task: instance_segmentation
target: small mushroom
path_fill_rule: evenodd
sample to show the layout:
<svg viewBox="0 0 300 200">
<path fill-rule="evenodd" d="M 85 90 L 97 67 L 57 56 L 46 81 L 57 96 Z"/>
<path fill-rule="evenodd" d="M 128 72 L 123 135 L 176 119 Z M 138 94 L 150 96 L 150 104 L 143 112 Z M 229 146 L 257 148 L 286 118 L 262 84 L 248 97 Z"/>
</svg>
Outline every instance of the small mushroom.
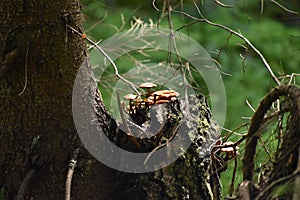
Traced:
<svg viewBox="0 0 300 200">
<path fill-rule="evenodd" d="M 154 101 L 155 100 L 155 96 L 149 96 L 148 99 Z"/>
<path fill-rule="evenodd" d="M 145 103 L 142 99 L 139 99 L 135 100 L 135 105 L 140 109 Z"/>
<path fill-rule="evenodd" d="M 220 150 L 220 152 L 223 152 L 227 154 L 228 159 L 230 159 L 237 155 L 239 155 L 238 149 L 240 148 L 237 146 L 235 146 L 235 144 L 233 142 L 229 141 L 227 142 L 226 142 L 222 145 L 224 146 L 228 146 L 226 147 L 222 147 Z"/>
<path fill-rule="evenodd" d="M 146 104 L 146 106 L 153 105 L 154 103 L 154 101 L 148 98 L 145 98 L 144 101 Z"/>
<path fill-rule="evenodd" d="M 170 94 L 168 95 L 174 95 L 178 96 L 179 95 L 176 91 L 172 90 L 159 90 L 154 92 L 151 94 L 161 95 L 165 94 L 164 95 Z"/>
<path fill-rule="evenodd" d="M 155 102 L 157 103 L 155 104 L 160 104 L 167 103 L 170 101 L 168 100 L 159 100 Z"/>
<path fill-rule="evenodd" d="M 172 101 L 176 101 L 178 99 L 175 97 L 171 97 L 170 100 Z"/>
<path fill-rule="evenodd" d="M 142 83 L 139 87 L 139 88 L 146 89 L 148 95 L 150 92 L 151 88 L 157 87 L 157 85 L 153 83 L 149 82 L 144 82 L 146 83 Z"/>
<path fill-rule="evenodd" d="M 132 94 L 128 94 L 124 96 L 124 99 L 129 100 L 129 111 L 132 111 L 132 101 L 136 99 L 137 97 L 137 95 Z"/>
<path fill-rule="evenodd" d="M 160 91 L 156 91 L 151 94 L 152 95 L 154 96 L 156 100 L 164 99 L 171 100 L 172 97 L 176 97 L 179 96 L 179 93 L 175 92 L 177 91 L 171 90 L 158 90 Z"/>
<path fill-rule="evenodd" d="M 128 100 L 132 100 L 136 99 L 137 95 L 132 94 L 128 94 L 124 96 L 124 99 Z"/>
</svg>

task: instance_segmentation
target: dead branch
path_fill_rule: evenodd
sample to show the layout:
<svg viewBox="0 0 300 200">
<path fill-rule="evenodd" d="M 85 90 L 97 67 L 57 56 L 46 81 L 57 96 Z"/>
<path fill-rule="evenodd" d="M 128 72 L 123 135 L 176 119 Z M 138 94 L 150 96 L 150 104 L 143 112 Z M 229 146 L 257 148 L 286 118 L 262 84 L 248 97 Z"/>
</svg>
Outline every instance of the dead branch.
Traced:
<svg viewBox="0 0 300 200">
<path fill-rule="evenodd" d="M 27 72 L 28 64 L 28 60 L 29 48 L 29 44 L 27 47 L 25 58 L 25 62 L 24 77 L 24 86 L 22 90 L 18 95 L 22 95 L 26 89 L 27 88 L 28 76 Z"/>
<path fill-rule="evenodd" d="M 75 168 L 77 164 L 78 156 L 80 152 L 80 148 L 76 148 L 72 153 L 71 159 L 69 161 L 68 170 L 65 185 L 65 200 L 70 200 L 71 198 L 71 192 L 72 180 Z"/>
<path fill-rule="evenodd" d="M 140 93 L 136 88 L 133 83 L 129 81 L 119 74 L 118 69 L 116 65 L 112 59 L 110 57 L 99 45 L 84 34 L 80 33 L 79 31 L 68 25 L 66 26 L 69 28 L 77 34 L 84 38 L 85 39 L 90 43 L 111 63 L 115 71 L 115 75 L 120 79 L 130 86 L 136 93 L 136 94 L 140 95 Z"/>
<path fill-rule="evenodd" d="M 183 15 L 189 18 L 198 22 L 206 23 L 212 26 L 220 28 L 227 31 L 232 34 L 240 38 L 245 41 L 247 45 L 249 45 L 252 50 L 259 56 L 263 63 L 265 67 L 271 76 L 275 83 L 279 85 L 281 84 L 277 77 L 273 72 L 271 67 L 264 56 L 263 55 L 249 40 L 248 38 L 247 38 L 242 34 L 238 32 L 233 30 L 226 26 L 212 22 L 204 17 L 200 11 L 200 10 L 196 4 L 194 2 L 194 4 L 196 7 L 201 18 L 195 17 L 189 14 L 182 11 L 174 10 L 171 11 L 177 13 L 178 13 Z"/>
<path fill-rule="evenodd" d="M 281 182 L 291 179 L 295 178 L 295 177 L 299 176 L 299 171 L 296 170 L 295 172 L 284 177 L 278 179 L 273 182 L 267 186 L 264 190 L 259 193 L 259 194 L 255 199 L 255 200 L 259 200 L 263 198 L 266 193 L 270 190 L 276 185 Z"/>
<path fill-rule="evenodd" d="M 274 0 L 271 0 L 269 1 L 273 3 L 285 11 L 293 14 L 300 14 L 296 11 L 294 11 L 289 9 L 282 5 L 278 2 Z"/>
<path fill-rule="evenodd" d="M 295 100 L 299 102 L 300 95 L 300 91 L 298 87 L 294 85 L 280 85 L 273 89 L 261 100 L 260 104 L 257 109 L 251 120 L 250 129 L 249 127 L 246 143 L 245 154 L 243 162 L 244 167 L 243 170 L 243 174 L 244 180 L 252 180 L 254 165 L 254 157 L 256 149 L 257 141 L 259 137 L 258 132 L 265 115 L 273 103 L 275 101 L 281 96 L 290 97 Z M 300 103 L 295 102 L 298 107 L 297 108 L 299 112 L 300 110 Z"/>
<path fill-rule="evenodd" d="M 232 8 L 235 6 L 231 5 L 228 5 L 224 3 L 220 2 L 222 1 L 215 0 L 213 1 L 222 7 L 227 8 Z"/>
</svg>

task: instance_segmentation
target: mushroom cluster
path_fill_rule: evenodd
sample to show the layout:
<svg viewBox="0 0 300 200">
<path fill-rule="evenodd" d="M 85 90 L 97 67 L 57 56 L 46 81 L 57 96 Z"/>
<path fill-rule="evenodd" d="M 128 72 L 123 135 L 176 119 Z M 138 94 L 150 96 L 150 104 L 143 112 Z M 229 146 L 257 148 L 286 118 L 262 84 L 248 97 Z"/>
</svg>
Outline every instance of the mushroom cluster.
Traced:
<svg viewBox="0 0 300 200">
<path fill-rule="evenodd" d="M 158 104 L 167 103 L 170 101 L 175 101 L 179 95 L 180 94 L 173 90 L 159 90 L 154 92 L 153 92 L 149 95 L 148 99 L 154 102 L 154 104 Z"/>
<path fill-rule="evenodd" d="M 147 90 L 145 94 L 141 96 L 139 96 L 132 94 L 128 94 L 124 96 L 124 99 L 128 100 L 129 104 L 126 109 L 129 113 L 130 114 L 134 113 L 138 109 L 146 108 L 147 109 L 154 105 L 159 104 L 167 103 L 170 101 L 175 101 L 179 95 L 180 94 L 173 90 L 164 90 L 150 91 L 154 88 L 158 86 L 157 85 L 153 83 L 147 82 L 146 83 L 142 83 L 139 87 L 139 88 Z"/>
</svg>

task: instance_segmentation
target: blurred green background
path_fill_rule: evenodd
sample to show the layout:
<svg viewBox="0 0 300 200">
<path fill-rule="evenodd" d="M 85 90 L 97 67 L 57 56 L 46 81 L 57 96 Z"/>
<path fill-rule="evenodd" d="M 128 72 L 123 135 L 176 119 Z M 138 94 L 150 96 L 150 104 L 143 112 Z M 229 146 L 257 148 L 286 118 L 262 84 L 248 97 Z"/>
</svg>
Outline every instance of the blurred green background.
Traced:
<svg viewBox="0 0 300 200">
<path fill-rule="evenodd" d="M 285 11 L 280 7 L 269 1 L 264 1 L 263 11 L 261 14 L 261 1 L 252 1 L 248 0 L 238 1 L 229 0 L 221 2 L 233 5 L 233 8 L 227 8 L 221 7 L 211 0 L 204 1 L 195 1 L 201 10 L 205 17 L 214 22 L 225 25 L 236 31 L 240 31 L 245 36 L 261 51 L 271 66 L 275 74 L 279 77 L 284 77 L 293 73 L 300 73 L 300 16 Z M 213 27 L 203 23 L 197 23 L 187 28 L 181 29 L 181 32 L 187 34 L 192 38 L 199 42 L 209 53 L 211 57 L 217 60 L 220 64 L 224 73 L 223 78 L 226 90 L 227 100 L 227 110 L 225 128 L 232 130 L 244 123 L 249 122 L 249 117 L 253 116 L 253 112 L 246 103 L 246 99 L 255 109 L 258 105 L 260 100 L 275 84 L 258 56 L 240 39 L 219 28 Z M 146 22 L 151 20 L 155 23 L 159 19 L 160 15 L 152 6 L 152 1 L 124 0 L 108 0 L 104 1 L 90 0 L 80 0 L 83 5 L 84 21 L 84 25 L 87 35 L 95 41 L 102 41 L 110 37 L 119 32 L 124 31 L 130 28 L 130 22 L 134 21 L 134 18 L 139 18 Z M 178 14 L 173 14 L 172 19 L 175 29 L 179 28 L 193 21 Z M 192 1 L 184 0 L 182 9 L 187 13 L 194 16 L 200 17 Z M 296 0 L 278 1 L 290 9 L 300 12 L 300 1 Z M 224 194 L 228 194 L 228 188 L 230 183 L 232 171 L 222 174 L 222 179 Z M 109 102 L 110 94 L 109 84 L 102 84 L 106 87 L 100 87 L 105 102 Z M 160 21 L 160 27 L 168 27 L 167 16 Z M 295 76 L 292 83 L 299 84 L 300 79 L 299 76 Z M 157 59 L 160 60 L 164 58 L 165 54 L 159 54 Z M 283 82 L 290 81 L 289 77 L 279 79 Z M 124 67 L 120 69 L 120 73 L 124 73 L 128 70 Z M 237 175 L 236 183 L 241 182 L 241 176 Z M 162 6 L 162 1 L 157 1 L 158 8 Z M 174 5 L 181 1 L 171 1 Z M 219 55 L 215 52 L 222 50 Z M 247 129 L 239 131 L 242 133 Z M 180 4 L 177 9 L 181 9 Z M 227 131 L 223 131 L 224 136 Z M 233 140 L 236 138 L 229 138 Z"/>
</svg>

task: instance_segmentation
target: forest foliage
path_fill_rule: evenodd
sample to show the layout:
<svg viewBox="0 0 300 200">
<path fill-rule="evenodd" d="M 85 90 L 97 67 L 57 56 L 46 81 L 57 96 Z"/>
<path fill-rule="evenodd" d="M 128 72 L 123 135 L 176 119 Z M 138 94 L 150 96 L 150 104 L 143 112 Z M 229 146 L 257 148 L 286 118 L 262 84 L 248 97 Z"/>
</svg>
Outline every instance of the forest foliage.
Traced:
<svg viewBox="0 0 300 200">
<path fill-rule="evenodd" d="M 226 117 L 226 127 L 231 129 L 241 124 L 242 117 L 249 117 L 254 113 L 248 106 L 245 101 L 248 100 L 253 107 L 257 107 L 260 100 L 264 95 L 274 84 L 258 56 L 250 49 L 245 44 L 242 40 L 221 29 L 202 23 L 198 23 L 188 28 L 182 29 L 181 31 L 197 41 L 209 52 L 212 58 L 216 58 L 221 65 L 221 69 L 224 73 L 223 78 L 226 88 L 228 107 L 228 114 Z M 263 54 L 267 59 L 277 76 L 284 76 L 299 72 L 299 65 L 300 61 L 299 52 L 300 41 L 299 16 L 290 14 L 277 7 L 270 3 L 266 5 L 262 14 L 260 12 L 260 8 L 258 2 L 248 1 L 241 1 L 244 3 L 237 3 L 234 8 L 223 8 L 211 1 L 205 1 L 202 10 L 205 16 L 214 22 L 228 26 L 234 30 L 238 30 L 250 40 Z M 96 41 L 102 41 L 117 33 L 130 29 L 130 23 L 138 18 L 147 23 L 150 20 L 154 22 L 158 19 L 158 15 L 152 6 L 150 1 L 142 4 L 138 1 L 132 1 L 128 3 L 112 1 L 116 3 L 111 5 L 95 0 L 82 0 L 85 24 L 85 29 L 90 36 Z M 179 15 L 173 15 L 173 22 L 175 30 L 192 21 Z M 197 15 L 197 12 L 193 4 L 189 3 L 184 6 L 184 11 L 192 15 Z M 167 20 L 165 19 L 159 23 L 161 27 L 167 27 Z M 287 77 L 280 79 L 284 82 L 291 80 Z M 296 75 L 294 80 L 299 82 L 299 78 Z M 122 66 L 121 70 L 126 71 Z M 218 53 L 219 49 L 222 53 Z"/>
</svg>

